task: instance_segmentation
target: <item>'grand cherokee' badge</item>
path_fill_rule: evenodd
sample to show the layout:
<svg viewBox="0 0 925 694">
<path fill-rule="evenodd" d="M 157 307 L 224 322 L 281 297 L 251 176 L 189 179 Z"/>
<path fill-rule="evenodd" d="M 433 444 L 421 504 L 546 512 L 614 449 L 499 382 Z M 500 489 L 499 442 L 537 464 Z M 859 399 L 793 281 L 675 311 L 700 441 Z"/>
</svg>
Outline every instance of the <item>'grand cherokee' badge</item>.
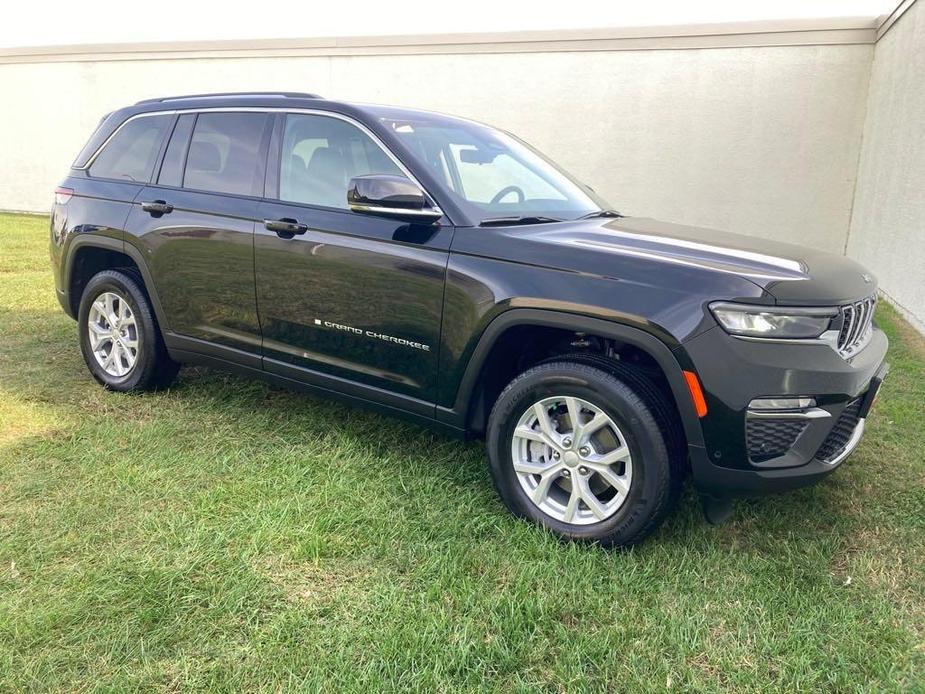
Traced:
<svg viewBox="0 0 925 694">
<path fill-rule="evenodd" d="M 314 319 L 314 324 L 317 326 L 349 333 L 368 338 L 376 339 L 391 343 L 424 351 L 431 351 L 430 345 L 425 344 L 418 342 L 377 332 L 372 330 L 367 330 L 333 322 L 319 319 Z"/>
</svg>

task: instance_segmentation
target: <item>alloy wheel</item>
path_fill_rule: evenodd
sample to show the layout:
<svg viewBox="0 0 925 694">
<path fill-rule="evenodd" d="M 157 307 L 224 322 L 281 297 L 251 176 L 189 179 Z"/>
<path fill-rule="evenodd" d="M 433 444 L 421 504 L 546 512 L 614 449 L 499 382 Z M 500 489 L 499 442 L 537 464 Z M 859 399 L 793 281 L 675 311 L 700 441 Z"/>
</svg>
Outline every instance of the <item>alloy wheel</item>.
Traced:
<svg viewBox="0 0 925 694">
<path fill-rule="evenodd" d="M 99 295 L 92 304 L 87 319 L 90 348 L 99 366 L 110 376 L 121 378 L 129 374 L 135 366 L 138 358 L 139 342 L 138 328 L 135 317 L 126 299 L 117 293 L 109 291 Z"/>
<path fill-rule="evenodd" d="M 519 419 L 512 436 L 512 461 L 520 486 L 536 507 L 558 521 L 578 525 L 598 523 L 614 515 L 627 499 L 632 483 L 632 458 L 626 439 L 617 424 L 603 409 L 584 399 L 568 396 L 546 398 L 530 406 Z"/>
</svg>

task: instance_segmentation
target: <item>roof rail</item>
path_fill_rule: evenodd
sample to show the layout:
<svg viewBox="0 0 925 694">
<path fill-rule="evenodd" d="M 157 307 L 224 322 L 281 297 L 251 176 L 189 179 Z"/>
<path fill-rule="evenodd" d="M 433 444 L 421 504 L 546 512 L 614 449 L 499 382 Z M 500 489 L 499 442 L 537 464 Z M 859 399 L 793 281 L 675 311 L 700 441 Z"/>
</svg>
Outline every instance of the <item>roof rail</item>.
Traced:
<svg viewBox="0 0 925 694">
<path fill-rule="evenodd" d="M 149 99 L 138 101 L 135 105 L 140 105 L 154 103 L 160 103 L 172 101 L 229 97 L 271 97 L 302 98 L 319 99 L 324 97 L 312 93 L 292 92 L 228 92 L 226 93 L 213 93 L 186 95 Z"/>
</svg>

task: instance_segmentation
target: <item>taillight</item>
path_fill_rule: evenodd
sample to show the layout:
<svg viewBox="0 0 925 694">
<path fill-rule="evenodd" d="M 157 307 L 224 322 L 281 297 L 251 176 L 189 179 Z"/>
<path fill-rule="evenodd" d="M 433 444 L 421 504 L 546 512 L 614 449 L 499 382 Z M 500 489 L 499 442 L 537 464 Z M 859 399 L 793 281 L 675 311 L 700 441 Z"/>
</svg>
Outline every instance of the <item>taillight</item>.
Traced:
<svg viewBox="0 0 925 694">
<path fill-rule="evenodd" d="M 55 189 L 55 204 L 66 205 L 68 202 L 74 194 L 74 190 L 70 188 L 64 187 L 59 187 Z"/>
</svg>

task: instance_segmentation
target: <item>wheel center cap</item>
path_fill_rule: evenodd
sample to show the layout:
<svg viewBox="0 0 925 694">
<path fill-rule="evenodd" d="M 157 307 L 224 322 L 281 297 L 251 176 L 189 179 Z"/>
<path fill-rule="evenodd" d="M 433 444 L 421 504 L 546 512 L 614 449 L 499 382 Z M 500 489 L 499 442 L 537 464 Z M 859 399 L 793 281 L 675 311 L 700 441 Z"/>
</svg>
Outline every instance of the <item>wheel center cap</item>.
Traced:
<svg viewBox="0 0 925 694">
<path fill-rule="evenodd" d="M 574 467 L 578 465 L 579 461 L 579 456 L 573 451 L 566 451 L 563 456 L 563 463 L 569 467 Z"/>
</svg>

